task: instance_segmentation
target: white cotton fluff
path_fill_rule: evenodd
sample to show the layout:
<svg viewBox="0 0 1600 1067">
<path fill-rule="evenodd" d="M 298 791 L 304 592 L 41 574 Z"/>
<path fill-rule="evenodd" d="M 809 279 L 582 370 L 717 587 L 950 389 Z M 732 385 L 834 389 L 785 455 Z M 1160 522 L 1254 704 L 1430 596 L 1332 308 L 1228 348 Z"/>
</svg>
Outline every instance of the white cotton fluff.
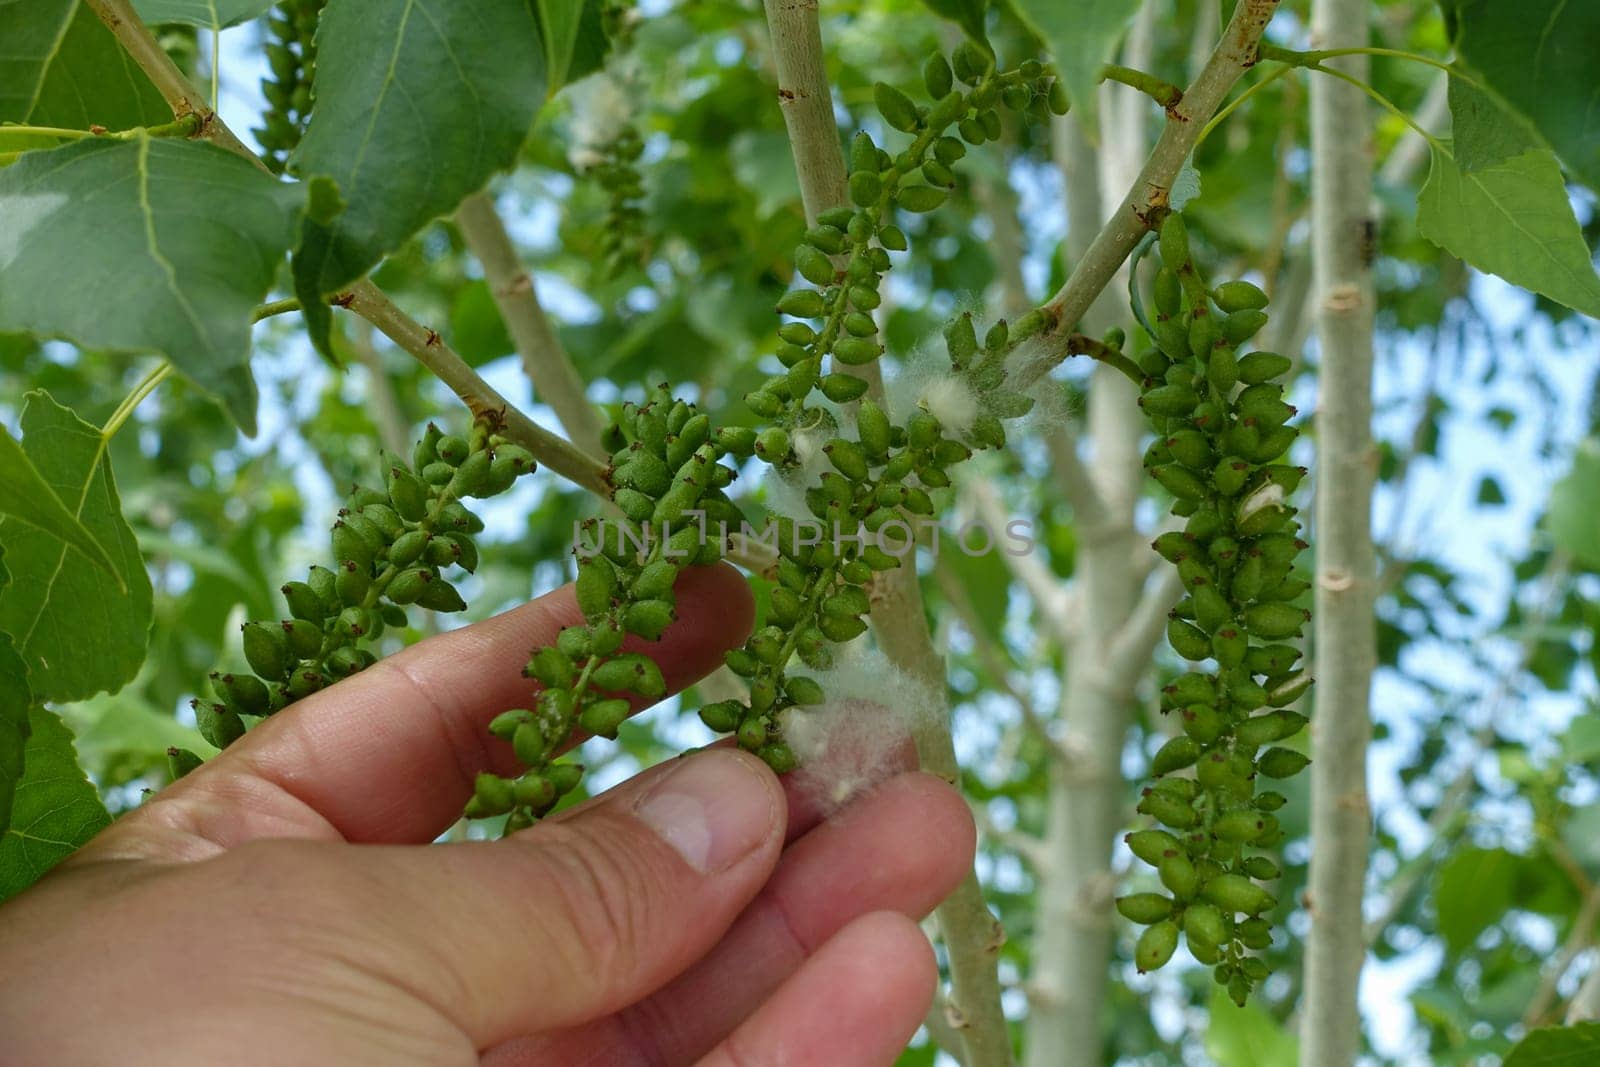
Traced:
<svg viewBox="0 0 1600 1067">
<path fill-rule="evenodd" d="M 936 697 L 891 665 L 881 653 L 870 648 L 864 638 L 838 648 L 835 668 L 812 673 L 829 697 L 823 705 L 787 708 L 779 717 L 780 731 L 799 762 L 791 777 L 792 785 L 810 797 L 826 815 L 833 813 L 896 773 L 901 765 L 896 757 L 911 745 L 917 724 L 936 713 Z"/>
<path fill-rule="evenodd" d="M 569 160 L 577 170 L 585 170 L 603 161 L 605 147 L 618 136 L 633 114 L 633 101 L 619 78 L 605 71 L 592 77 L 581 80 L 566 90 L 571 110 Z"/>
<path fill-rule="evenodd" d="M 937 419 L 950 434 L 964 435 L 972 426 L 981 412 L 980 398 L 967 383 L 954 374 L 927 379 L 918 393 L 917 404 Z"/>
</svg>

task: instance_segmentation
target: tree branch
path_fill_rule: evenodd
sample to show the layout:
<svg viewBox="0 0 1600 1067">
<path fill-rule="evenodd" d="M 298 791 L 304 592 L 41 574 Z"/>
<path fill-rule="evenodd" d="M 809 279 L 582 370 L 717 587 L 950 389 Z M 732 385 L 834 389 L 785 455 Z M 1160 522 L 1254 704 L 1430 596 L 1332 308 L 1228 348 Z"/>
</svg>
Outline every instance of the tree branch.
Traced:
<svg viewBox="0 0 1600 1067">
<path fill-rule="evenodd" d="M 455 220 L 468 246 L 482 266 L 493 299 L 510 333 L 523 367 L 540 400 L 551 406 L 570 440 L 587 450 L 600 455 L 603 426 L 595 408 L 588 399 L 584 382 L 556 334 L 539 301 L 531 274 L 524 268 L 490 194 L 486 191 L 470 195 L 457 209 Z"/>
<path fill-rule="evenodd" d="M 1076 265 L 1066 282 L 1044 307 L 1055 323 L 1044 335 L 1047 350 L 1018 372 L 1021 386 L 1032 383 L 1071 353 L 1066 345 L 1069 335 L 1167 204 L 1172 184 L 1204 125 L 1245 70 L 1255 63 L 1259 41 L 1280 0 L 1240 0 L 1212 55 L 1169 116 L 1160 138 L 1125 198 Z"/>
<path fill-rule="evenodd" d="M 817 0 L 764 0 L 765 14 L 771 37 L 773 58 L 778 80 L 778 99 L 793 150 L 807 224 L 814 227 L 819 212 L 847 203 L 846 172 L 821 43 Z"/>
<path fill-rule="evenodd" d="M 529 450 L 541 464 L 578 485 L 608 499 L 610 494 L 602 463 L 572 443 L 542 427 L 504 398 L 443 341 L 439 334 L 408 317 L 383 292 L 367 281 L 352 287 L 343 305 L 366 320 L 450 387 L 475 416 L 488 416 L 499 420 L 504 436 Z"/>
<path fill-rule="evenodd" d="M 1370 264 L 1364 253 L 1372 192 L 1370 108 L 1361 93 L 1345 82 L 1323 77 L 1311 85 L 1312 243 L 1316 321 L 1322 365 L 1317 415 L 1318 475 L 1314 519 L 1318 536 L 1313 644 L 1321 667 L 1311 789 L 1311 856 L 1306 899 L 1311 925 L 1306 950 L 1302 1049 L 1308 1064 L 1354 1063 L 1362 1044 L 1357 988 L 1366 950 L 1362 937 L 1362 907 L 1371 822 L 1366 780 L 1366 754 L 1370 733 L 1370 687 L 1376 663 L 1374 612 L 1376 569 L 1370 510 L 1376 456 L 1371 434 L 1375 291 Z M 1312 0 L 1312 39 L 1328 47 L 1367 43 L 1366 0 Z M 1366 56 L 1333 61 L 1355 78 L 1366 78 Z"/>
<path fill-rule="evenodd" d="M 1183 586 L 1175 568 L 1164 568 L 1160 579 L 1147 588 L 1114 638 L 1107 653 L 1109 665 L 1108 673 L 1111 677 L 1127 679 L 1131 683 L 1139 678 L 1165 633 L 1170 611 L 1183 594 Z"/>
</svg>

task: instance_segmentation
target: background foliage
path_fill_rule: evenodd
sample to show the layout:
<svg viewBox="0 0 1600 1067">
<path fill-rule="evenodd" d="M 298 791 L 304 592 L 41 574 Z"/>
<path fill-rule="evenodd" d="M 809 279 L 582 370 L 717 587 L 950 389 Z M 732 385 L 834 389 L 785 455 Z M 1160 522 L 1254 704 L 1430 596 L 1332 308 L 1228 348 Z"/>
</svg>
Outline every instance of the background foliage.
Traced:
<svg viewBox="0 0 1600 1067">
<path fill-rule="evenodd" d="M 645 382 L 683 383 L 722 424 L 751 421 L 737 398 L 760 381 L 804 221 L 759 6 L 733 0 L 589 7 L 457 0 L 423 5 L 441 19 L 499 18 L 494 46 L 444 62 L 440 49 L 420 47 L 406 74 L 436 86 L 420 116 L 375 91 L 383 70 L 341 64 L 317 99 L 330 139 L 307 133 L 299 174 L 331 177 L 360 214 L 332 215 L 315 185 L 279 185 L 218 148 L 142 136 L 51 145 L 0 132 L 0 416 L 8 430 L 0 463 L 0 898 L 18 889 L 165 778 L 170 745 L 206 752 L 186 705 L 208 672 L 238 664 L 237 623 L 279 615 L 277 584 L 312 561 L 338 493 L 430 419 L 461 420 L 449 391 L 351 315 L 244 322 L 262 299 L 346 284 L 376 265 L 375 281 L 511 397 L 540 416 L 479 266 L 444 213 L 494 175 L 492 188 L 564 344 L 599 403 L 642 398 Z M 1566 87 L 1591 84 L 1570 49 L 1595 48 L 1596 15 L 1546 3 L 1514 18 L 1489 0 L 1448 0 L 1445 10 L 1401 1 L 1372 4 L 1373 44 L 1448 58 L 1452 40 L 1496 96 L 1401 59 L 1375 61 L 1374 87 L 1443 139 L 1430 151 L 1397 116 L 1378 112 L 1375 259 L 1380 288 L 1377 529 L 1383 568 L 1372 771 L 1374 806 L 1366 1040 L 1382 1062 L 1482 1063 L 1600 983 L 1594 924 L 1600 915 L 1600 645 L 1600 385 L 1595 374 L 1600 285 L 1590 262 L 1600 231 L 1592 189 L 1600 185 L 1595 134 L 1561 104 Z M 945 552 L 926 562 L 929 615 L 950 658 L 958 744 L 985 835 L 981 872 L 1009 935 L 1002 967 L 1013 1017 L 1027 1016 L 1039 900 L 1028 841 L 1043 828 L 1052 757 L 1023 710 L 1051 717 L 1064 662 L 1042 604 L 999 557 Z M 1062 143 L 1035 126 L 974 152 L 948 209 L 924 216 L 886 294 L 883 333 L 892 359 L 910 360 L 956 309 L 1031 306 L 1063 279 Z M 1202 193 L 1187 210 L 1208 259 L 1260 280 L 1292 309 L 1307 287 L 1305 72 L 1291 72 L 1239 109 L 1196 154 Z M 1119 935 L 1102 1033 L 1107 1062 L 1294 1063 L 1299 937 L 1281 938 L 1267 995 L 1237 1010 L 1197 967 L 1140 977 Z M 22 65 L 0 76 L 0 122 L 117 130 L 171 122 L 171 113 L 78 0 L 0 0 L 0 38 L 20 44 Z M 825 4 L 824 37 L 843 131 L 877 126 L 871 83 L 919 84 L 922 57 L 960 32 L 912 0 Z M 564 580 L 572 521 L 593 509 L 582 492 L 543 474 L 488 509 L 483 568 L 463 587 L 477 619 Z M 171 54 L 201 82 L 216 76 L 224 116 L 237 131 L 254 127 L 265 104 L 255 82 L 272 66 L 259 20 L 268 3 L 139 2 Z M 1122 39 L 1132 5 L 1019 3 L 989 11 L 984 26 L 1002 54 L 1020 56 L 1046 45 L 1078 52 L 1068 88 L 1093 102 L 1093 72 Z M 1036 520 L 1044 572 L 1071 589 L 1081 531 L 1037 435 L 982 470 L 1009 512 Z M 636 256 L 615 271 L 607 256 L 613 197 L 587 168 L 624 124 L 643 138 Z M 596 788 L 706 735 L 674 702 L 632 722 L 588 759 Z M 1152 70 L 1183 82 L 1209 3 L 1157 0 Z M 1179 663 L 1160 661 L 1144 684 L 1122 761 L 1128 814 L 1162 732 L 1153 694 Z M 1283 907 L 1291 934 L 1304 931 L 1305 799 L 1285 808 Z M 1318 361 L 1305 316 L 1285 312 L 1274 347 L 1303 358 L 1295 402 L 1314 410 Z M 179 369 L 113 433 L 101 432 L 152 363 L 128 352 L 161 351 Z M 387 24 L 349 0 L 329 6 L 324 53 L 346 32 L 381 45 Z M 1593 1025 L 1528 1042 L 1507 1063 L 1537 1064 L 1593 1037 Z M 1304 3 L 1286 3 L 1269 36 L 1303 48 Z M 1541 12 L 1555 50 L 1533 64 L 1519 51 Z M 374 154 L 352 160 L 340 128 L 370 122 Z M 1060 381 L 1068 411 L 1082 411 L 1085 374 L 1071 367 Z M 227 226 L 195 222 L 211 196 L 228 198 Z M 35 472 L 78 522 L 41 507 Z M 970 26 L 972 6 L 947 0 L 931 7 Z M 408 137 L 418 123 L 459 140 Z M 925 1042 L 905 1062 L 932 1062 Z"/>
</svg>

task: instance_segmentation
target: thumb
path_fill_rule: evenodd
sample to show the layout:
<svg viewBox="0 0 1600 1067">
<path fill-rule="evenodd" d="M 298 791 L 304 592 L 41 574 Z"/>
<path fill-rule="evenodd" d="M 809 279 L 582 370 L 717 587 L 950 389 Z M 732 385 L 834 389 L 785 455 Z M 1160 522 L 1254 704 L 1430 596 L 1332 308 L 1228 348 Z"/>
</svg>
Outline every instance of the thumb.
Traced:
<svg viewBox="0 0 1600 1067">
<path fill-rule="evenodd" d="M 365 847 L 356 852 L 369 903 L 352 946 L 363 969 L 420 997 L 457 1025 L 482 1048 L 517 1035 L 583 1022 L 617 1010 L 655 990 L 706 953 L 766 882 L 781 852 L 786 821 L 784 796 L 776 778 L 758 759 L 734 749 L 702 752 L 641 776 L 580 808 L 501 842 L 419 848 Z"/>
</svg>

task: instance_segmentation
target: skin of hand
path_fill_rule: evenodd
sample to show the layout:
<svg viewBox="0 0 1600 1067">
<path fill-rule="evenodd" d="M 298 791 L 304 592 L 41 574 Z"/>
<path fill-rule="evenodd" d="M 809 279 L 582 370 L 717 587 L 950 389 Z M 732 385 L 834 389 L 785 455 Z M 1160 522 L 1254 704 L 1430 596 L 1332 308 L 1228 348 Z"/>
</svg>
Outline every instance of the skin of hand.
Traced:
<svg viewBox="0 0 1600 1067">
<path fill-rule="evenodd" d="M 899 770 L 828 820 L 751 755 L 716 747 L 652 768 L 605 794 L 504 841 L 428 845 L 455 820 L 480 770 L 514 771 L 512 753 L 484 730 L 492 716 L 529 698 L 520 670 L 529 650 L 580 619 L 570 585 L 491 620 L 427 640 L 277 714 L 222 754 L 115 823 L 31 889 L 0 908 L 0 1064 L 187 1065 L 659 1065 L 875 1067 L 892 1063 L 925 1015 L 937 981 L 934 957 L 917 923 L 970 869 L 975 835 L 965 803 L 943 780 Z M 728 566 L 685 571 L 678 586 L 680 620 L 650 646 L 675 691 L 706 675 L 749 631 L 753 610 L 744 581 Z"/>
</svg>

